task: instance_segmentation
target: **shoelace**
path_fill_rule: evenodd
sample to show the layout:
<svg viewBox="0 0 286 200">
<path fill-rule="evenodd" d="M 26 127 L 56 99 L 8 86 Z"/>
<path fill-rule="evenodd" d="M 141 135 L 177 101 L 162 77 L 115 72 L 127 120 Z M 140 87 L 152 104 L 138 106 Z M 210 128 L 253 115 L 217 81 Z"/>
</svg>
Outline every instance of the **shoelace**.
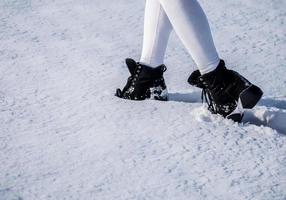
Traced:
<svg viewBox="0 0 286 200">
<path fill-rule="evenodd" d="M 202 89 L 201 97 L 202 103 L 206 102 L 208 106 L 208 110 L 209 110 L 213 113 L 217 113 L 217 110 L 216 112 L 214 101 L 208 90 L 205 88 Z"/>
<path fill-rule="evenodd" d="M 202 88 L 201 98 L 202 102 L 206 102 L 208 106 L 208 110 L 214 114 L 219 114 L 217 113 L 224 115 L 228 114 L 231 111 L 236 107 L 236 101 L 227 103 L 223 105 L 217 105 L 214 100 L 209 90 L 205 88 Z"/>
<path fill-rule="evenodd" d="M 128 78 L 128 79 L 127 83 L 122 92 L 124 95 L 129 89 L 129 93 L 132 93 L 134 89 L 135 82 L 136 82 L 139 76 L 140 71 L 141 73 L 142 66 L 138 63 L 137 62 L 137 67 L 135 69 L 134 74 L 131 74 Z"/>
</svg>

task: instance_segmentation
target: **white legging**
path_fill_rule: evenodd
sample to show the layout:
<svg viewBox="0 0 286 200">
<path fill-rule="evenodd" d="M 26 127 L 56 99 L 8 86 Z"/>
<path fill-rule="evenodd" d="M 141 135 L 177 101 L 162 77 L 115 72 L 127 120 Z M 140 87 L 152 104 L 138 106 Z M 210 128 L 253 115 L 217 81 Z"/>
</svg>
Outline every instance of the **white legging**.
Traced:
<svg viewBox="0 0 286 200">
<path fill-rule="evenodd" d="M 158 66 L 164 62 L 164 56 L 170 34 L 173 28 L 179 38 L 195 62 L 198 68 L 202 74 L 207 73 L 215 69 L 219 62 L 219 57 L 213 42 L 212 36 L 208 22 L 203 10 L 196 0 L 146 0 L 144 23 L 144 28 L 143 47 L 140 62 L 152 66 Z"/>
</svg>

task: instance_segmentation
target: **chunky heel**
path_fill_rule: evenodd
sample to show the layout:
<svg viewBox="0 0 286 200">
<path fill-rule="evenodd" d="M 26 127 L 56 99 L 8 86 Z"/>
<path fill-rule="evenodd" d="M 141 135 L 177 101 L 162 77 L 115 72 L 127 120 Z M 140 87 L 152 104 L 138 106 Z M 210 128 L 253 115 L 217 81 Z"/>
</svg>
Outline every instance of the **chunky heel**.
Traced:
<svg viewBox="0 0 286 200">
<path fill-rule="evenodd" d="M 263 94 L 262 90 L 258 87 L 254 85 L 252 85 L 246 89 L 242 92 L 241 93 L 239 97 L 242 104 L 243 108 L 250 109 L 254 107 L 258 102 L 261 98 Z"/>
</svg>

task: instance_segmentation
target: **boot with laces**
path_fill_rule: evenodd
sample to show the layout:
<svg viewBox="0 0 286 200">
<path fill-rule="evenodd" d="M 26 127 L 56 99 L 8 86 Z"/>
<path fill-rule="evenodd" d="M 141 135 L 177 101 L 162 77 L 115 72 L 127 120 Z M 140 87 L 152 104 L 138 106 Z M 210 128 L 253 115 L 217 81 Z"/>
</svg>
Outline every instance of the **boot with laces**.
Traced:
<svg viewBox="0 0 286 200">
<path fill-rule="evenodd" d="M 231 119 L 237 122 L 241 122 L 243 115 L 245 109 L 250 109 L 254 107 L 261 98 L 263 93 L 261 89 L 253 84 L 245 78 L 238 73 L 232 70 L 227 69 L 223 60 L 221 60 L 217 68 L 213 71 L 203 75 L 200 74 L 199 70 L 194 71 L 189 77 L 188 82 L 192 85 L 198 87 L 202 89 L 202 101 L 206 101 L 208 105 L 208 109 L 211 113 L 215 114 L 219 114 L 226 118 Z"/>
<path fill-rule="evenodd" d="M 138 62 L 135 62 L 133 59 L 127 58 L 126 61 L 127 66 L 131 75 L 127 80 L 127 82 L 123 90 L 117 89 L 115 95 L 121 98 L 133 100 L 139 100 L 152 99 L 166 101 L 168 98 L 168 94 L 166 85 L 163 76 L 163 74 L 167 69 L 165 65 L 161 65 L 155 68 L 153 68 Z"/>
</svg>

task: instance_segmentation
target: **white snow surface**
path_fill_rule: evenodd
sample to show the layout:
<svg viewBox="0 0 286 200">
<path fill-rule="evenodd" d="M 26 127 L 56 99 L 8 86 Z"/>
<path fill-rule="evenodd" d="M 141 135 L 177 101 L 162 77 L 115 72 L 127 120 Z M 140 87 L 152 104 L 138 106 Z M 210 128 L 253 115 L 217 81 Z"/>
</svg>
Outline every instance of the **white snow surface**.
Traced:
<svg viewBox="0 0 286 200">
<path fill-rule="evenodd" d="M 200 101 L 200 91 L 187 84 L 187 78 L 195 68 L 193 61 L 174 33 L 171 37 L 166 56 L 167 71 L 165 76 L 170 94 L 170 102 L 151 101 L 132 101 L 120 99 L 114 96 L 115 88 L 123 87 L 129 74 L 124 62 L 126 56 L 139 60 L 142 43 L 144 1 L 118 0 L 0 0 L 0 200 L 38 200 L 47 199 L 58 200 L 69 199 L 126 200 L 286 200 L 286 194 L 286 4 L 286 0 L 242 0 L 200 1 L 208 16 L 216 45 L 221 57 L 225 59 L 228 67 L 236 70 L 261 87 L 264 92 L 263 98 L 254 109 L 247 112 L 243 122 L 239 124 L 215 115 L 210 114 Z"/>
</svg>

